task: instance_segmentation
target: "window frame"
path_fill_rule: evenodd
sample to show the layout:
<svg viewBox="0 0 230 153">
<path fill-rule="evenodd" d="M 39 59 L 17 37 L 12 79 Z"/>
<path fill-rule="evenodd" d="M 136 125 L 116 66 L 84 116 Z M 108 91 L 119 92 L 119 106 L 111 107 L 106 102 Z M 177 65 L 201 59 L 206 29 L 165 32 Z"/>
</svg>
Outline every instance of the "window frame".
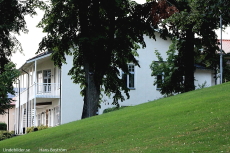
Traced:
<svg viewBox="0 0 230 153">
<path fill-rule="evenodd" d="M 156 76 L 156 82 L 157 80 L 156 85 L 156 90 L 160 90 L 161 88 L 161 86 L 158 82 L 158 80 L 159 78 L 157 77 L 161 76 L 161 84 L 164 82 L 164 72 L 160 73 Z"/>
<path fill-rule="evenodd" d="M 128 66 L 129 74 L 125 74 L 122 70 L 122 75 L 121 75 L 123 80 L 126 82 L 126 85 L 129 89 L 134 90 L 135 90 L 136 85 L 135 82 L 136 82 L 135 79 L 135 65 L 133 64 L 128 64 Z M 131 80 L 130 81 L 131 75 L 133 75 L 133 79 Z M 131 82 L 132 80 L 132 84 Z"/>
</svg>

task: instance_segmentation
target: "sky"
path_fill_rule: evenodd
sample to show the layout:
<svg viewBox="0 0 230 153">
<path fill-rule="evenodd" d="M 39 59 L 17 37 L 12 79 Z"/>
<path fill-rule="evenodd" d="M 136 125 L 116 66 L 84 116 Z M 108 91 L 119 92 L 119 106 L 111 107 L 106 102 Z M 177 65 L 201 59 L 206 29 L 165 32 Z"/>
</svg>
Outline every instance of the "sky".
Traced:
<svg viewBox="0 0 230 153">
<path fill-rule="evenodd" d="M 20 42 L 23 50 L 23 54 L 17 52 L 14 54 L 12 56 L 11 60 L 15 63 L 17 68 L 20 68 L 28 59 L 33 57 L 37 54 L 34 54 L 37 52 L 39 44 L 44 36 L 47 34 L 43 33 L 41 28 L 37 28 L 36 26 L 42 18 L 43 17 L 43 13 L 41 10 L 37 9 L 37 15 L 32 17 L 28 16 L 25 17 L 26 23 L 27 23 L 27 27 L 29 31 L 27 34 L 21 33 L 21 35 L 20 36 L 16 35 L 17 38 Z M 230 28 L 229 28 L 225 31 L 227 32 L 223 32 L 223 39 L 230 39 Z M 143 3 L 146 1 L 144 0 L 134 0 L 138 3 Z M 218 36 L 220 35 L 220 30 L 218 30 L 216 31 Z"/>
</svg>

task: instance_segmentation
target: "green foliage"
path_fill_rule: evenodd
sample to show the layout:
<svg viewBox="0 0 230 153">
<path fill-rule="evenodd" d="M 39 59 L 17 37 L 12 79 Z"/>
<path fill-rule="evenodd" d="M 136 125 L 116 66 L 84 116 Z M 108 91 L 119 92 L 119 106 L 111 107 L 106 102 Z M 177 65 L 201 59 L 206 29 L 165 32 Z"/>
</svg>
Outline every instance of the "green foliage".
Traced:
<svg viewBox="0 0 230 153">
<path fill-rule="evenodd" d="M 150 66 L 151 71 L 152 69 L 152 74 L 150 75 L 155 76 L 154 86 L 155 85 L 159 84 L 161 88 L 159 89 L 161 93 L 167 97 L 176 93 L 179 93 L 184 92 L 184 88 L 183 75 L 179 73 L 182 73 L 178 62 L 177 61 L 178 56 L 176 52 L 176 46 L 178 45 L 177 40 L 173 40 L 171 45 L 170 46 L 168 51 L 167 52 L 167 58 L 165 62 L 164 60 L 159 52 L 159 51 L 156 50 L 155 53 L 158 59 L 158 61 L 153 61 L 151 65 Z M 162 75 L 163 79 L 164 80 L 157 80 L 157 75 Z"/>
<path fill-rule="evenodd" d="M 14 136 L 14 131 L 11 131 L 11 132 L 4 130 L 6 131 L 1 131 L 0 129 L 0 141 L 11 138 Z"/>
<path fill-rule="evenodd" d="M 0 22 L 0 114 L 4 114 L 6 109 L 10 108 L 10 102 L 11 100 L 7 98 L 7 93 L 14 94 L 12 83 L 17 75 L 18 75 L 18 72 L 16 72 L 15 67 L 13 63 L 10 63 L 10 59 L 13 53 L 17 51 L 22 52 L 22 49 L 20 43 L 13 34 L 20 34 L 20 32 L 27 33 L 28 31 L 26 25 L 25 19 L 25 15 L 36 15 L 35 8 L 39 6 L 44 6 L 42 1 L 36 0 L 21 1 L 17 0 L 0 0 L 0 17 L 1 15 Z"/>
<path fill-rule="evenodd" d="M 15 94 L 14 88 L 13 86 L 13 82 L 15 82 L 17 77 L 18 77 L 20 73 L 18 69 L 17 71 L 15 64 L 11 62 L 8 62 L 10 63 L 4 65 L 4 73 L 3 71 L 0 75 L 0 108 L 0 114 L 5 114 L 7 109 L 11 108 L 12 106 L 10 105 L 12 101 L 12 99 L 10 98 L 8 98 L 7 94 L 9 93 L 13 95 Z M 1 70 L 1 66 L 0 68 Z"/>
<path fill-rule="evenodd" d="M 49 127 L 45 125 L 41 125 L 37 127 L 39 131 L 40 130 L 47 129 Z"/>
<path fill-rule="evenodd" d="M 47 127 L 49 126 L 42 125 L 35 127 L 36 126 L 29 127 L 26 129 L 26 133 L 30 133 L 36 131 L 33 129 L 37 128 L 38 131 L 45 129 L 49 128 Z"/>
<path fill-rule="evenodd" d="M 167 29 L 173 38 L 178 40 L 176 48 L 178 51 L 178 56 L 176 59 L 180 73 L 176 73 L 177 76 L 180 77 L 184 76 L 184 91 L 189 91 L 195 89 L 194 82 L 194 63 L 200 63 L 204 64 L 208 68 L 210 68 L 216 71 L 218 64 L 216 56 L 216 51 L 219 50 L 218 44 L 217 37 L 214 30 L 219 28 L 219 19 L 220 13 L 224 19 L 223 25 L 228 25 L 230 21 L 229 13 L 230 2 L 225 0 L 221 1 L 211 0 L 208 1 L 204 0 L 196 0 L 192 1 L 186 0 L 187 1 L 175 0 L 168 0 L 167 2 L 174 5 L 179 11 L 175 13 L 171 16 L 163 21 L 163 25 L 167 25 L 169 27 Z M 180 81 L 176 84 L 180 84 Z"/>
<path fill-rule="evenodd" d="M 42 6 L 43 2 L 38 0 L 31 0 L 20 2 L 22 1 L 14 0 L 1 0 L 0 3 L 0 17 L 1 15 L 0 22 L 0 66 L 3 68 L 5 64 L 9 62 L 13 52 L 19 51 L 22 52 L 22 49 L 20 43 L 13 34 L 20 34 L 20 32 L 22 32 L 27 33 L 28 31 L 26 25 L 26 23 L 24 17 L 29 14 L 31 15 L 35 15 L 36 14 L 35 9 L 38 5 Z M 2 72 L 2 69 L 0 69 L 0 72 Z"/>
<path fill-rule="evenodd" d="M 94 117 L 65 124 L 59 126 L 13 138 L 5 141 L 0 141 L 0 146 L 4 146 L 4 148 L 27 148 L 34 153 L 38 153 L 40 148 L 48 149 L 51 148 L 61 148 L 66 149 L 68 153 L 85 152 L 95 152 L 99 153 L 104 152 L 143 152 L 156 153 L 160 152 L 164 153 L 173 152 L 177 153 L 200 152 L 207 152 L 214 153 L 223 152 L 225 153 L 230 151 L 229 136 L 230 115 L 229 110 L 230 105 L 229 100 L 230 96 L 229 93 L 230 83 L 224 83 L 224 84 L 180 94 L 167 98 L 160 99 L 155 101 L 127 108 L 120 111 L 116 111 L 112 113 L 108 113 Z"/>
<path fill-rule="evenodd" d="M 230 81 L 230 66 L 228 63 L 227 65 L 227 60 L 223 60 L 223 82 L 227 82 Z M 226 58 L 230 55 L 226 55 L 222 57 L 225 58 L 226 56 Z"/>
<path fill-rule="evenodd" d="M 74 1 L 65 1 L 59 0 L 55 1 L 51 1 L 51 5 L 47 8 L 44 16 L 42 20 L 39 24 L 39 27 L 42 27 L 47 34 L 40 44 L 39 51 L 53 50 L 52 57 L 56 66 L 60 66 L 67 61 L 66 60 L 65 55 L 73 55 L 73 66 L 69 73 L 72 77 L 74 83 L 80 84 L 82 89 L 81 94 L 84 95 L 84 101 L 83 118 L 88 114 L 96 115 L 102 86 L 106 95 L 113 95 L 113 105 L 119 105 L 118 102 L 126 100 L 122 93 L 123 93 L 129 98 L 129 90 L 120 77 L 120 70 L 126 73 L 129 73 L 127 64 L 132 63 L 138 66 L 138 62 L 135 57 L 137 54 L 136 50 L 139 48 L 139 43 L 142 47 L 146 47 L 143 36 L 144 33 L 154 38 L 154 32 L 150 23 L 149 12 L 151 9 L 151 5 L 140 5 L 132 1 L 126 0 L 114 0 L 110 1 L 98 0 L 91 1 L 87 0 L 78 2 Z M 90 104 L 92 110 L 88 110 Z"/>
<path fill-rule="evenodd" d="M 30 133 L 34 131 L 34 126 L 30 127 L 27 127 L 26 132 L 26 133 Z"/>
<path fill-rule="evenodd" d="M 0 121 L 0 130 L 7 130 L 7 124 L 5 123 L 1 123 Z"/>
<path fill-rule="evenodd" d="M 201 89 L 207 87 L 207 82 L 205 81 L 204 83 L 200 85 L 199 83 L 198 85 L 198 89 Z"/>
</svg>

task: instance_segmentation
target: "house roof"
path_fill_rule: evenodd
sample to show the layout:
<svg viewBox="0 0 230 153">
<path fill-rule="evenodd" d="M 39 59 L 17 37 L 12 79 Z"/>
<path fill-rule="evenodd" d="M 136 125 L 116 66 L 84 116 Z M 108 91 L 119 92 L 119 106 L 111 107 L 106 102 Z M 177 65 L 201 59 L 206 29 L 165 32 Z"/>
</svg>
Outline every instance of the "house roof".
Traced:
<svg viewBox="0 0 230 153">
<path fill-rule="evenodd" d="M 31 63 L 37 60 L 50 56 L 50 53 L 51 55 L 52 51 L 47 51 L 42 53 L 41 53 L 27 60 L 26 61 L 19 69 L 19 70 L 24 68 L 30 65 L 31 65 Z"/>
<path fill-rule="evenodd" d="M 230 53 L 230 39 L 222 39 L 222 49 L 223 49 L 225 53 Z M 217 40 L 220 42 L 220 39 Z M 220 48 L 220 45 L 219 46 Z"/>
<path fill-rule="evenodd" d="M 7 94 L 8 98 L 14 98 L 16 96 L 14 95 L 13 95 L 9 93 Z M 16 88 L 12 89 L 15 91 L 16 94 L 18 92 L 18 88 Z"/>
<path fill-rule="evenodd" d="M 46 52 L 41 53 L 27 60 L 27 62 L 32 61 L 33 59 L 33 61 L 37 59 L 46 55 L 48 55 L 53 52 L 49 51 L 46 51 Z"/>
<path fill-rule="evenodd" d="M 11 105 L 15 105 L 16 102 L 14 101 L 15 99 L 15 95 L 13 95 L 9 93 L 7 94 L 8 98 L 9 98 L 13 99 L 11 101 Z M 14 91 L 17 93 L 18 92 L 18 88 L 14 88 Z"/>
<path fill-rule="evenodd" d="M 206 66 L 198 64 L 194 64 L 194 66 L 198 69 L 207 70 L 211 69 L 206 67 Z"/>
</svg>

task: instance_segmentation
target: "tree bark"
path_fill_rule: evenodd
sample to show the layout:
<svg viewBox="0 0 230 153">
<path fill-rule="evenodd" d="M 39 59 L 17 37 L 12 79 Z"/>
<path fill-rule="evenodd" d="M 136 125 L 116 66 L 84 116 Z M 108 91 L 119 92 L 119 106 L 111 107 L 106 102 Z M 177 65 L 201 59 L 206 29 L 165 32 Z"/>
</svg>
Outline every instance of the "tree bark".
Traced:
<svg viewBox="0 0 230 153">
<path fill-rule="evenodd" d="M 185 74 L 185 78 L 184 82 L 185 92 L 186 92 L 190 91 L 195 90 L 194 79 L 194 69 L 195 71 L 194 62 L 194 33 L 192 31 L 192 27 L 191 25 L 187 31 L 186 29 L 186 41 L 184 54 Z"/>
<path fill-rule="evenodd" d="M 82 119 L 84 118 L 91 117 L 97 115 L 98 108 L 98 104 L 100 96 L 100 85 L 98 85 L 96 79 L 95 81 L 95 76 L 94 72 L 90 71 L 90 66 L 89 62 L 86 62 L 85 65 L 85 74 L 86 86 L 84 99 L 84 103 L 82 115 Z"/>
</svg>

